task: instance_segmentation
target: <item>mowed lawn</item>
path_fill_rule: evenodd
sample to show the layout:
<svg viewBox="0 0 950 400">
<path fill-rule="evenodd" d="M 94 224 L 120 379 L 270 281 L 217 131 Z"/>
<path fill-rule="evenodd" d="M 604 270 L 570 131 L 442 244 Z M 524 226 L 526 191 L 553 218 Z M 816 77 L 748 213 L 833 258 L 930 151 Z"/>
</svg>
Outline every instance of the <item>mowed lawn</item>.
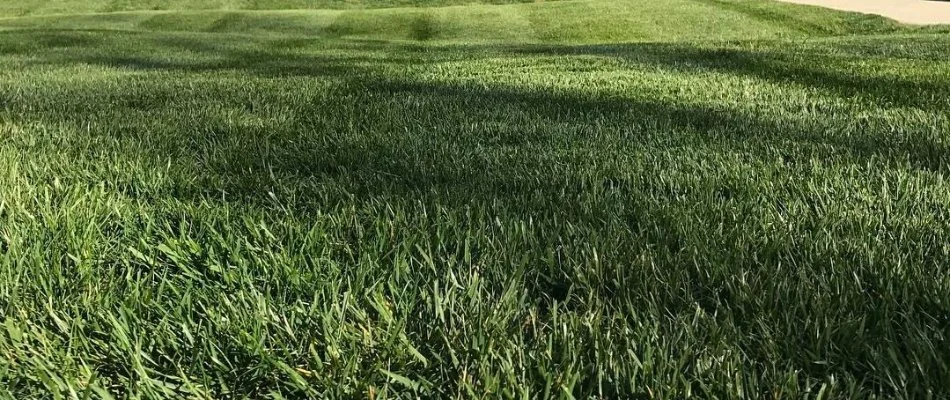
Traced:
<svg viewBox="0 0 950 400">
<path fill-rule="evenodd" d="M 760 0 L 605 0 L 484 4 L 450 1 L 118 1 L 62 0 L 7 2 L 0 9 L 0 180 L 0 396 L 10 398 L 589 398 L 723 399 L 874 398 L 941 399 L 950 393 L 950 29 L 907 27 L 879 18 Z"/>
</svg>

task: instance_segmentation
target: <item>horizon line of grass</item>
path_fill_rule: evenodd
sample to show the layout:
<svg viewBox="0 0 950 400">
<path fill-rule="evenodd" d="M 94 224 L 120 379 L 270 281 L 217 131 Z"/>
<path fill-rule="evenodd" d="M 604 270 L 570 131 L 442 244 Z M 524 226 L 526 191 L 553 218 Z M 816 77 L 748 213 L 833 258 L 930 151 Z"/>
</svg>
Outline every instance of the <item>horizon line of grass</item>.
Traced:
<svg viewBox="0 0 950 400">
<path fill-rule="evenodd" d="M 914 31 L 909 27 L 881 17 L 827 10 L 764 0 L 671 0 L 662 4 L 640 0 L 596 1 L 566 1 L 496 5 L 471 5 L 428 8 L 405 8 L 342 10 L 219 10 L 135 11 L 105 14 L 82 14 L 22 17 L 0 20 L 0 27 L 11 29 L 102 29 L 136 31 L 224 32 L 286 35 L 369 40 L 396 40 L 450 42 L 565 43 L 603 43 L 714 40 L 724 41 L 801 38 Z"/>
</svg>

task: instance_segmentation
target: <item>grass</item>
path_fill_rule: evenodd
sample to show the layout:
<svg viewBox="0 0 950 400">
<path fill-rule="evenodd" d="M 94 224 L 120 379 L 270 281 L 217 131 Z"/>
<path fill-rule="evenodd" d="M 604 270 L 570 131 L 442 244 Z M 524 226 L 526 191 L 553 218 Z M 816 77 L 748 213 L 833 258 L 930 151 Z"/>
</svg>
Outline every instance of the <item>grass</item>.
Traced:
<svg viewBox="0 0 950 400">
<path fill-rule="evenodd" d="M 269 37 L 280 35 L 295 38 L 389 41 L 422 41 L 458 44 L 492 43 L 499 44 L 593 44 L 635 42 L 661 42 L 699 40 L 801 39 L 816 36 L 881 33 L 897 30 L 898 26 L 881 18 L 842 13 L 831 13 L 812 7 L 791 7 L 765 2 L 739 3 L 716 0 L 671 0 L 667 2 L 625 1 L 615 2 L 598 0 L 501 5 L 475 5 L 460 7 L 420 8 L 413 7 L 377 10 L 298 10 L 254 11 L 240 10 L 158 11 L 42 16 L 0 20 L 5 29 L 82 30 L 123 30 L 127 31 L 228 33 Z M 425 35 L 419 36 L 419 26 L 425 26 Z M 669 23 L 670 18 L 676 18 L 678 23 Z"/>
<path fill-rule="evenodd" d="M 19 0 L 0 4 L 0 15 L 20 16 L 37 15 L 89 13 L 107 13 L 129 11 L 154 11 L 169 10 L 173 11 L 192 10 L 307 10 L 352 9 L 408 7 L 441 7 L 454 5 L 529 3 L 533 2 L 556 1 L 558 0 Z"/>
<path fill-rule="evenodd" d="M 687 398 L 945 398 L 950 395 L 950 166 L 950 38 L 944 28 L 909 28 L 878 18 L 762 1 L 627 0 L 344 11 L 154 11 L 16 18 L 0 20 L 0 340 L 0 394 L 10 398 Z M 101 11 L 99 2 L 68 3 L 78 12 Z"/>
</svg>

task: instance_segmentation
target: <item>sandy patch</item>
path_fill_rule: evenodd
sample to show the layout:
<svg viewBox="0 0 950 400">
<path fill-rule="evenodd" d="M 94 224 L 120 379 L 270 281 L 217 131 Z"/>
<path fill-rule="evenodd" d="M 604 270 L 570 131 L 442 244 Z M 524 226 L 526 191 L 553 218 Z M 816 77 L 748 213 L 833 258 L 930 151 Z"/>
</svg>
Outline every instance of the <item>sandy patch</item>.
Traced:
<svg viewBox="0 0 950 400">
<path fill-rule="evenodd" d="M 792 3 L 821 6 L 841 10 L 881 15 L 901 22 L 913 24 L 950 24 L 950 2 L 915 0 L 779 0 Z"/>
</svg>

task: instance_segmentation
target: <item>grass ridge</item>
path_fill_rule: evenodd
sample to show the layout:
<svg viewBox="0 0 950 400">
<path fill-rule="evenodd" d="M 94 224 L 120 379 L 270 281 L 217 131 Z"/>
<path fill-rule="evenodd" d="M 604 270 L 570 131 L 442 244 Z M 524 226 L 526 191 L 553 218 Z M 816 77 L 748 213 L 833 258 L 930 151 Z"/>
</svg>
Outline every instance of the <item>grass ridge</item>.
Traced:
<svg viewBox="0 0 950 400">
<path fill-rule="evenodd" d="M 741 2 L 743 9 L 758 9 L 758 14 L 718 12 L 721 6 L 729 3 L 688 0 L 674 0 L 672 5 L 652 4 L 636 0 L 621 2 L 599 1 L 488 6 L 476 5 L 439 8 L 409 8 L 369 10 L 231 11 L 132 12 L 103 15 L 81 15 L 0 20 L 0 26 L 7 28 L 25 27 L 74 28 L 169 31 L 209 31 L 287 35 L 380 40 L 467 42 L 603 43 L 706 40 L 741 40 L 806 38 L 818 35 L 831 36 L 897 31 L 905 29 L 882 18 L 834 12 L 821 13 L 810 10 L 792 24 L 760 15 L 784 15 L 802 12 L 797 6 L 763 1 Z M 827 27 L 820 30 L 802 29 L 803 25 Z M 421 23 L 426 27 L 426 35 L 417 34 Z M 681 27 L 669 19 L 684 21 Z"/>
</svg>

